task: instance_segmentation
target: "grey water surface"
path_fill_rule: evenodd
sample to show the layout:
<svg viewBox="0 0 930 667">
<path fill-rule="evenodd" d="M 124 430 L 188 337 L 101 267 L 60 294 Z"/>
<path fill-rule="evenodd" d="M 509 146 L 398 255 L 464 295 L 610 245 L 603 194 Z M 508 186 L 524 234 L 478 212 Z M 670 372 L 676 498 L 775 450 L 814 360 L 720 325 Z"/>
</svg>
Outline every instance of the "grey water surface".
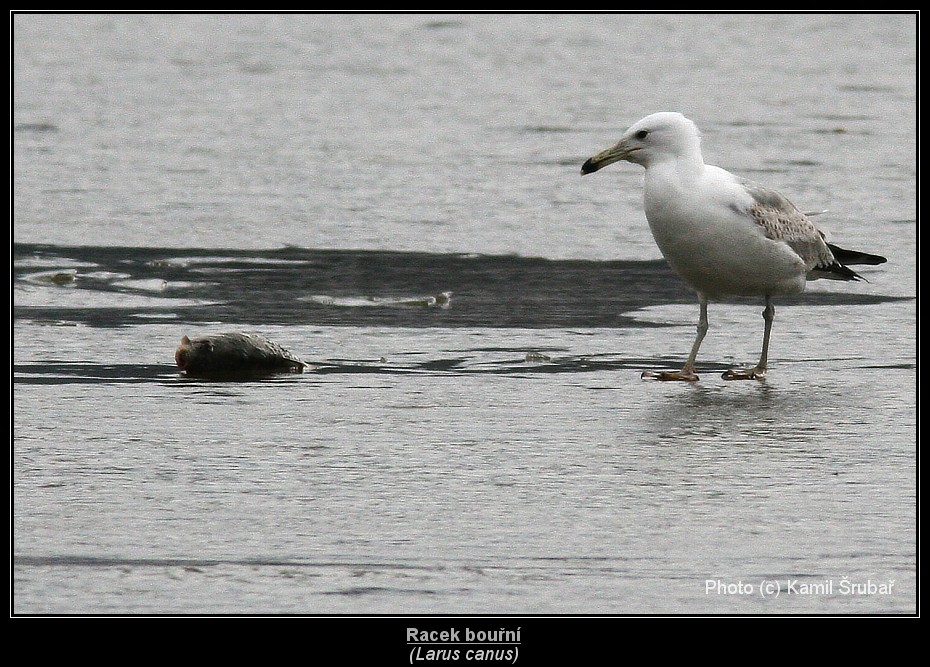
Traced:
<svg viewBox="0 0 930 667">
<path fill-rule="evenodd" d="M 12 614 L 912 614 L 917 610 L 916 21 L 912 15 L 194 15 L 16 14 L 13 18 L 13 233 Z M 778 301 L 767 379 L 726 383 L 721 371 L 755 363 L 762 340 L 762 304 L 749 299 L 710 305 L 710 330 L 698 361 L 698 384 L 642 381 L 641 371 L 680 366 L 690 347 L 697 317 L 696 298 L 662 261 L 641 212 L 640 168 L 624 163 L 582 179 L 580 163 L 617 140 L 627 125 L 657 110 L 681 110 L 702 128 L 706 160 L 778 189 L 816 217 L 835 244 L 887 256 L 888 264 L 860 269 L 868 283 L 813 283 L 806 294 Z M 181 336 L 235 330 L 260 332 L 311 362 L 305 373 L 237 383 L 185 378 L 172 363 Z"/>
</svg>

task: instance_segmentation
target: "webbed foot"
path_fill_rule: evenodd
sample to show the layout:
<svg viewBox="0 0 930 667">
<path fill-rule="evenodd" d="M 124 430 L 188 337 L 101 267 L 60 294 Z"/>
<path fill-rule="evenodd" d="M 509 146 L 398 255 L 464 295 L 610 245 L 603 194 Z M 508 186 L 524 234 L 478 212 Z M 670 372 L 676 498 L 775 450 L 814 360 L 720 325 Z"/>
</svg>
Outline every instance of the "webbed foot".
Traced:
<svg viewBox="0 0 930 667">
<path fill-rule="evenodd" d="M 725 380 L 760 380 L 765 379 L 766 369 L 756 367 L 748 370 L 736 370 L 730 369 L 724 372 L 721 377 Z"/>
<path fill-rule="evenodd" d="M 679 381 L 696 382 L 700 378 L 692 371 L 684 369 L 680 371 L 663 371 L 659 372 L 645 371 L 641 374 L 641 379 L 652 379 L 662 381 Z"/>
</svg>

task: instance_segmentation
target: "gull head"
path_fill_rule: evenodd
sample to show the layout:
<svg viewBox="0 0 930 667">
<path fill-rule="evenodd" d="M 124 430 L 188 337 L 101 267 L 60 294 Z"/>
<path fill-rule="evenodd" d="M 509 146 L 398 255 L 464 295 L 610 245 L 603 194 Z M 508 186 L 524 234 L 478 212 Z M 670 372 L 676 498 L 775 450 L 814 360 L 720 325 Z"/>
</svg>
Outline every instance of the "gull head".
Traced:
<svg viewBox="0 0 930 667">
<path fill-rule="evenodd" d="M 585 161 L 581 168 L 582 175 L 594 172 L 612 163 L 624 160 L 647 167 L 658 160 L 665 158 L 677 158 L 696 155 L 700 158 L 700 135 L 694 123 L 678 112 L 659 112 L 646 117 L 631 126 L 614 146 L 603 151 Z"/>
</svg>

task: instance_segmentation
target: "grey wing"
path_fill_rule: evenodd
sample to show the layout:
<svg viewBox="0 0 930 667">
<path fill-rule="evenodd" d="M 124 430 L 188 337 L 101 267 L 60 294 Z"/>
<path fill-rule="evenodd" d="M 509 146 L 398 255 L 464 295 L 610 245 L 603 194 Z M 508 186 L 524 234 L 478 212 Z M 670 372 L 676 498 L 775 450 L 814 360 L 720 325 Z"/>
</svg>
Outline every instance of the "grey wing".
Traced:
<svg viewBox="0 0 930 667">
<path fill-rule="evenodd" d="M 762 230 L 767 238 L 785 242 L 807 265 L 809 279 L 828 278 L 844 280 L 856 280 L 862 278 L 852 270 L 838 262 L 826 241 L 823 232 L 803 213 L 781 194 L 752 181 L 740 178 L 740 184 L 752 198 L 753 202 L 746 212 Z"/>
</svg>

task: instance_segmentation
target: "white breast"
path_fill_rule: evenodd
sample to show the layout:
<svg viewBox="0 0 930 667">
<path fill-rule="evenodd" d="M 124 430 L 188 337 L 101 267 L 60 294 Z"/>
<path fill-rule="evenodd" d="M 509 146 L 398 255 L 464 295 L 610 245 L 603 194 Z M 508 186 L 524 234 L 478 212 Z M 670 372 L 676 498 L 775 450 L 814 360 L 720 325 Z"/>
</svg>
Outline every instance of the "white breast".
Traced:
<svg viewBox="0 0 930 667">
<path fill-rule="evenodd" d="M 700 171 L 677 169 L 675 162 L 651 166 L 645 172 L 644 207 L 651 230 L 659 248 L 672 267 L 696 289 L 710 297 L 730 295 L 757 295 L 795 293 L 805 289 L 807 266 L 785 243 L 769 239 L 744 211 L 751 205 L 751 198 L 728 172 L 715 167 L 701 165 Z"/>
</svg>

